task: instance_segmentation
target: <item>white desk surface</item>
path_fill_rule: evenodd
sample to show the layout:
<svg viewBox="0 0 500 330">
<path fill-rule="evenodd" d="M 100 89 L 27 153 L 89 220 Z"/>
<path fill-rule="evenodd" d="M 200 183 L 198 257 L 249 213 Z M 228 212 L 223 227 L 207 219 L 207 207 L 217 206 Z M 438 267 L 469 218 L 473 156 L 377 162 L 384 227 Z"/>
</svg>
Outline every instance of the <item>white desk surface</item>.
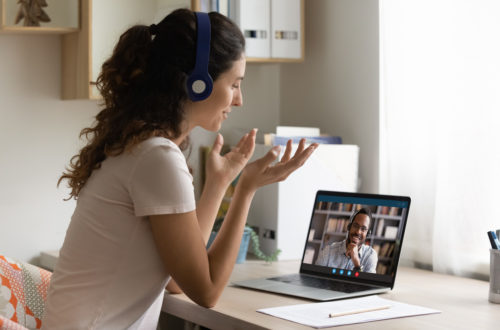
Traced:
<svg viewBox="0 0 500 330">
<path fill-rule="evenodd" d="M 397 274 L 395 286 L 391 292 L 380 295 L 381 297 L 411 304 L 419 305 L 440 310 L 443 313 L 379 321 L 340 327 L 344 329 L 488 329 L 500 329 L 500 304 L 488 303 L 489 282 L 440 274 L 412 268 L 400 267 Z M 174 295 L 166 294 L 162 310 L 165 312 L 212 329 L 313 329 L 309 327 L 256 312 L 257 309 L 295 304 L 314 303 L 310 301 L 276 294 L 267 293 L 236 287 L 229 284 L 225 289 L 217 305 L 210 310 L 195 304 L 183 294 Z M 231 281 L 298 272 L 300 261 L 285 261 L 275 262 L 270 265 L 260 261 L 248 260 L 244 263 L 235 265 Z"/>
</svg>

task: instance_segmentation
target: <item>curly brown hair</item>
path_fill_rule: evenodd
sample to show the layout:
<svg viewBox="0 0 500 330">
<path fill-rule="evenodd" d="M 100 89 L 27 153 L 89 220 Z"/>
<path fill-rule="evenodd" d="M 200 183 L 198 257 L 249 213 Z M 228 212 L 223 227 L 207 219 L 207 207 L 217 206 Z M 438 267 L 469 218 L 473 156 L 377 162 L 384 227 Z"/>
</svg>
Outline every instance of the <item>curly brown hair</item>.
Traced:
<svg viewBox="0 0 500 330">
<path fill-rule="evenodd" d="M 81 190 L 94 170 L 99 169 L 102 163 L 107 157 L 119 155 L 152 136 L 160 136 L 172 139 L 178 138 L 182 133 L 181 124 L 184 118 L 184 105 L 188 98 L 185 82 L 195 63 L 196 35 L 196 19 L 193 11 L 185 9 L 178 9 L 165 17 L 154 29 L 144 25 L 135 25 L 122 34 L 109 59 L 105 61 L 97 81 L 97 87 L 103 98 L 102 109 L 97 115 L 93 126 L 84 128 L 79 135 L 87 139 L 87 145 L 71 158 L 69 166 L 58 180 L 58 185 L 64 180 L 68 180 L 68 185 L 71 189 L 68 199 L 77 198 Z M 231 68 L 234 62 L 240 59 L 244 51 L 245 41 L 240 29 L 231 20 L 220 14 L 213 12 L 209 14 L 211 25 L 211 39 L 209 63 L 209 72 L 214 81 L 223 73 Z M 186 139 L 180 147 L 184 149 L 188 143 Z"/>
</svg>

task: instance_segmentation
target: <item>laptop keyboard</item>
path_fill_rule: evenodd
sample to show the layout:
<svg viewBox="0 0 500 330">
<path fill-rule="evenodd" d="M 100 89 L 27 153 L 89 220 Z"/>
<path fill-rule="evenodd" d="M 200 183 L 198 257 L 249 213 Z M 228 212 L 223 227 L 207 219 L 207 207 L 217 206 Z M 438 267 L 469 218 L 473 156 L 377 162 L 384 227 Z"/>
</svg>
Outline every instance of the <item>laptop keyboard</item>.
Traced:
<svg viewBox="0 0 500 330">
<path fill-rule="evenodd" d="M 375 287 L 366 285 L 350 283 L 332 280 L 325 279 L 299 274 L 290 274 L 290 275 L 268 278 L 269 280 L 273 280 L 291 284 L 312 287 L 321 289 L 325 289 L 347 293 L 363 291 L 375 288 Z"/>
</svg>

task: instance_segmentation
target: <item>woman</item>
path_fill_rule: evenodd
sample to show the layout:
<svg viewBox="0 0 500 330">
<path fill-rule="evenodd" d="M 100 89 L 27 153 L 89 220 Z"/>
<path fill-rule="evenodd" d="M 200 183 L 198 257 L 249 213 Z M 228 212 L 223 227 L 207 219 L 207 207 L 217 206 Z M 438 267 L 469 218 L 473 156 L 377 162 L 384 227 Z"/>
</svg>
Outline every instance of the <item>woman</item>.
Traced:
<svg viewBox="0 0 500 330">
<path fill-rule="evenodd" d="M 198 304 L 207 307 L 214 306 L 226 285 L 234 265 L 251 201 L 257 189 L 261 186 L 282 180 L 304 163 L 317 145 L 311 145 L 306 150 L 303 140 L 292 158 L 290 142 L 280 162 L 273 165 L 280 148 L 274 148 L 260 160 L 247 164 L 254 151 L 256 129 L 252 130 L 241 139 L 235 148 L 224 156 L 219 155 L 224 139 L 218 134 L 206 164 L 206 181 L 199 201 L 195 203 L 192 178 L 181 150 L 186 145 L 189 133 L 196 126 L 216 132 L 233 107 L 242 105 L 241 84 L 245 72 L 244 39 L 238 27 L 225 17 L 216 13 L 204 16 L 211 26 L 204 26 L 192 11 L 176 10 L 157 25 L 132 27 L 122 35 L 110 59 L 105 62 L 97 82 L 104 99 L 104 109 L 97 115 L 95 125 L 81 132 L 89 142 L 72 160 L 69 168 L 58 181 L 68 180 L 71 191 L 70 196 L 78 200 L 52 279 L 42 326 L 49 329 L 156 329 L 165 287 L 172 292 L 183 292 Z M 208 72 L 213 80 L 213 90 L 201 100 L 191 100 L 185 83 L 194 67 L 201 36 L 196 33 L 208 30 L 210 38 L 209 45 Z M 241 171 L 233 199 L 220 232 L 208 251 L 205 246 L 225 190 Z"/>
</svg>

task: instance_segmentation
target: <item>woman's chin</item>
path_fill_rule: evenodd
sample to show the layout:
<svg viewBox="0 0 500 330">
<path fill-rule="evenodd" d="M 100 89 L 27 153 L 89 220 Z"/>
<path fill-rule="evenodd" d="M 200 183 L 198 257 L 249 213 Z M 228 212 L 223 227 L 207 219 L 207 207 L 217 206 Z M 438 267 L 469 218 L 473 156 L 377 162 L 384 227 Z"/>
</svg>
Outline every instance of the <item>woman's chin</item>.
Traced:
<svg viewBox="0 0 500 330">
<path fill-rule="evenodd" d="M 222 123 L 219 123 L 217 124 L 210 125 L 206 125 L 200 126 L 204 129 L 211 132 L 216 132 L 220 131 L 221 127 L 222 127 Z"/>
</svg>

